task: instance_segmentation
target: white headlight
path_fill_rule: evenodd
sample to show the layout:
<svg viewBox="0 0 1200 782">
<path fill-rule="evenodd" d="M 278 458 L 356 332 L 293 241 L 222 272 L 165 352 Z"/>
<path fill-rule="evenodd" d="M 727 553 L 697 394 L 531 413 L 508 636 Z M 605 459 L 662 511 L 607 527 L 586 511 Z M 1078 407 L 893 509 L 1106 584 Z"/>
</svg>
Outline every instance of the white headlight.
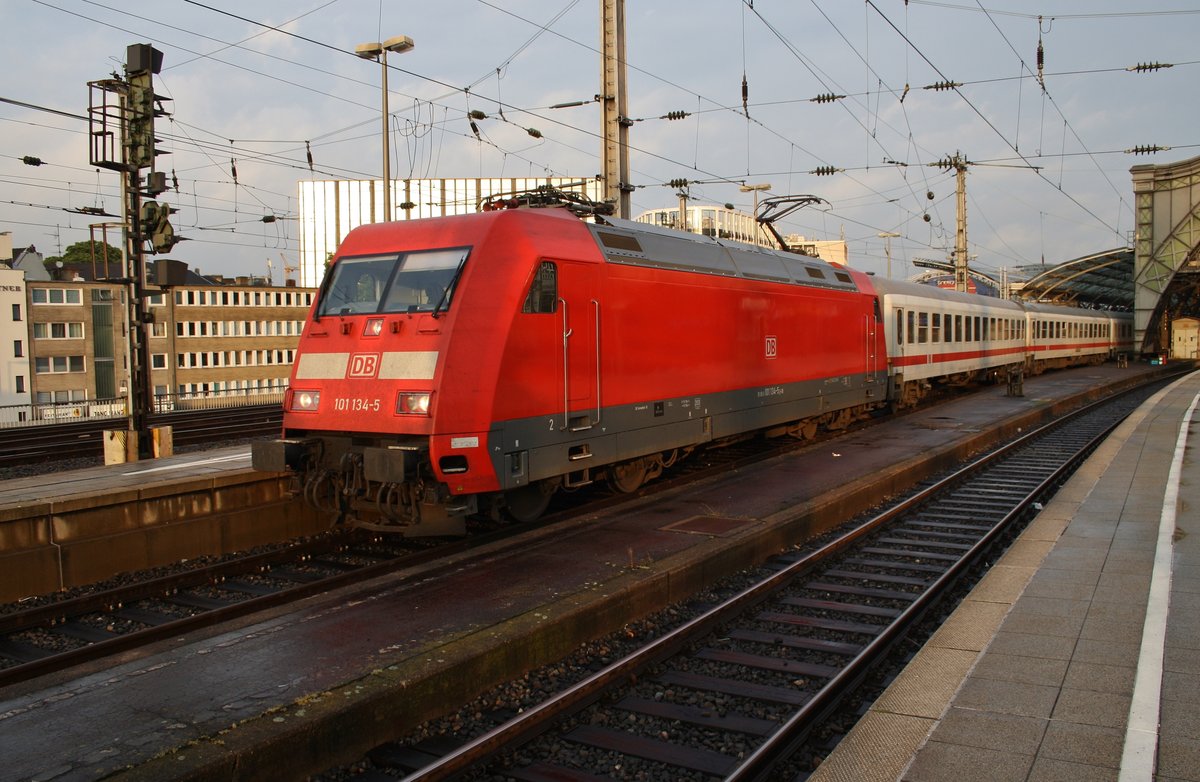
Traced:
<svg viewBox="0 0 1200 782">
<path fill-rule="evenodd" d="M 301 411 L 314 412 L 319 408 L 320 395 L 320 391 L 295 391 L 292 397 L 292 401 L 290 409 L 293 411 Z"/>
<path fill-rule="evenodd" d="M 396 410 L 397 414 L 410 415 L 419 415 L 428 416 L 430 403 L 430 393 L 426 392 L 415 393 L 413 392 L 401 392 L 398 396 Z"/>
</svg>

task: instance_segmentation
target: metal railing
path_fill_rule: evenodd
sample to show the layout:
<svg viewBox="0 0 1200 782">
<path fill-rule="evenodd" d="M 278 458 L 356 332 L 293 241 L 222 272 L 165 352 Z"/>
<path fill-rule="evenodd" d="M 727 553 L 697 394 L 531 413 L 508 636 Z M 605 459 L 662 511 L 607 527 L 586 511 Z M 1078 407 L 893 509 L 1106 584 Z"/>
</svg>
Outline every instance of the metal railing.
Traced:
<svg viewBox="0 0 1200 782">
<path fill-rule="evenodd" d="M 76 421 L 129 418 L 128 401 L 125 397 L 65 402 L 0 406 L 0 429 L 67 423 Z M 237 390 L 205 391 L 158 395 L 154 397 L 151 413 L 157 414 L 188 410 L 199 410 L 275 404 L 282 404 L 285 389 L 235 389 Z"/>
</svg>

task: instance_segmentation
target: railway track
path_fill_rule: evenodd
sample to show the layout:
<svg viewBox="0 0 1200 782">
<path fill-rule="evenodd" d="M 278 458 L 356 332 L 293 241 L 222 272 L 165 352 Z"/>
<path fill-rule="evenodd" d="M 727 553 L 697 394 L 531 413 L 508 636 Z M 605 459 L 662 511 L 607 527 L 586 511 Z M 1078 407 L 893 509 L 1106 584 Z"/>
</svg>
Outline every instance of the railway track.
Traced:
<svg viewBox="0 0 1200 782">
<path fill-rule="evenodd" d="M 996 555 L 1099 442 L 1153 391 L 1144 388 L 1094 405 L 1031 433 L 928 486 L 814 552 L 776 561 L 770 576 L 625 657 L 464 744 L 447 748 L 450 737 L 442 736 L 412 745 L 384 745 L 370 754 L 379 779 L 403 777 L 407 782 L 445 779 L 461 775 L 583 782 L 603 778 L 760 780 L 773 777 L 783 763 L 799 763 L 802 778 L 806 761 L 789 760 L 911 630 L 982 562 Z"/>
<path fill-rule="evenodd" d="M 303 541 L 296 541 L 277 549 L 230 558 L 220 562 L 30 607 L 16 606 L 0 616 L 0 687 L 9 685 L 219 623 L 411 567 L 467 546 L 466 542 L 441 546 L 436 550 L 414 542 L 342 531 Z"/>
<path fill-rule="evenodd" d="M 104 458 L 104 431 L 127 428 L 126 418 L 115 418 L 0 429 L 0 468 L 12 467 L 26 464 L 84 458 Z M 282 412 L 279 404 L 244 406 L 158 413 L 149 417 L 151 427 L 172 426 L 174 445 L 184 447 L 217 441 L 278 434 L 281 426 Z"/>
<path fill-rule="evenodd" d="M 343 528 L 314 539 L 287 542 L 269 551 L 233 556 L 215 564 L 183 565 L 166 575 L 130 574 L 113 585 L 101 585 L 72 597 L 49 596 L 29 605 L 0 606 L 0 687 L 132 649 L 317 594 L 435 561 L 483 544 L 515 536 L 535 526 L 550 525 L 627 500 L 629 496 L 597 486 L 581 492 L 533 524 L 500 524 L 477 519 L 473 533 L 465 540 L 406 539 Z M 684 465 L 675 473 L 639 491 L 642 495 L 665 492 L 802 446 L 786 439 L 740 443 Z"/>
</svg>

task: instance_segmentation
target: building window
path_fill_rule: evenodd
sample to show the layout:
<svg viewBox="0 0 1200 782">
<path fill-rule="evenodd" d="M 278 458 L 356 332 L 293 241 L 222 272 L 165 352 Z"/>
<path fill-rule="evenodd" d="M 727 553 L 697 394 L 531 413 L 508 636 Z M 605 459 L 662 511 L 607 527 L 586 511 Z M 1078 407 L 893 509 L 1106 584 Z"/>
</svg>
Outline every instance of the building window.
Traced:
<svg viewBox="0 0 1200 782">
<path fill-rule="evenodd" d="M 25 393 L 25 379 L 23 375 L 16 375 L 15 378 L 15 393 Z"/>
<path fill-rule="evenodd" d="M 60 304 L 77 305 L 82 303 L 82 298 L 80 290 L 76 289 L 48 288 L 35 288 L 30 291 L 31 299 L 34 304 Z"/>
<path fill-rule="evenodd" d="M 18 358 L 23 357 L 23 342 L 20 340 L 14 340 L 13 347 L 14 345 L 14 357 Z"/>
<path fill-rule="evenodd" d="M 53 374 L 84 371 L 84 357 L 81 355 L 71 356 L 35 357 L 35 372 L 39 374 Z"/>
<path fill-rule="evenodd" d="M 18 322 L 22 320 L 21 305 L 14 303 L 12 306 L 12 318 L 14 322 Z"/>
<path fill-rule="evenodd" d="M 81 321 L 71 323 L 33 323 L 33 330 L 35 339 L 82 339 L 84 335 L 84 325 Z"/>
<path fill-rule="evenodd" d="M 152 354 L 151 361 L 152 368 L 157 369 L 167 369 L 167 354 L 156 353 L 158 354 Z"/>
</svg>

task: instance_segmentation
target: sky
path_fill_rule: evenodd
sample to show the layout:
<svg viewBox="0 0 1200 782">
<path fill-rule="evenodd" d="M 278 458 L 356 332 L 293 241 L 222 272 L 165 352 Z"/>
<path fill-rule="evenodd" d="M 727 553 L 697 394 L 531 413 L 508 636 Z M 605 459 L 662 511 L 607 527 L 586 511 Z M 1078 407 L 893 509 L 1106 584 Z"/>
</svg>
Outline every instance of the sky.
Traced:
<svg viewBox="0 0 1200 782">
<path fill-rule="evenodd" d="M 771 185 L 760 197 L 812 194 L 825 200 L 784 220 L 780 232 L 848 242 L 849 265 L 885 275 L 889 245 L 894 277 L 911 275 L 915 258 L 946 260 L 955 243 L 955 172 L 938 161 L 966 160 L 968 247 L 972 266 L 992 275 L 1131 245 L 1134 225 L 1131 166 L 1174 163 L 1200 154 L 1200 106 L 1195 99 L 1200 3 L 1192 1 L 964 0 L 634 0 L 625 8 L 632 212 L 679 204 L 675 180 L 686 179 L 692 200 L 750 210 L 753 196 L 740 185 Z M 388 57 L 392 177 L 594 177 L 600 173 L 600 0 L 154 0 L 0 0 L 0 71 L 8 75 L 0 87 L 0 232 L 11 232 L 14 246 L 53 255 L 89 236 L 90 209 L 121 213 L 120 176 L 89 165 L 88 83 L 122 73 L 127 45 L 148 42 L 165 55 L 154 85 L 171 116 L 158 119 L 159 167 L 174 187 L 159 197 L 178 210 L 171 222 L 184 240 L 168 255 L 206 273 L 282 277 L 298 256 L 297 185 L 305 179 L 377 178 L 381 171 L 381 66 L 353 55 L 355 45 L 407 34 L 416 48 Z M 471 127 L 468 111 L 486 114 Z"/>
</svg>

